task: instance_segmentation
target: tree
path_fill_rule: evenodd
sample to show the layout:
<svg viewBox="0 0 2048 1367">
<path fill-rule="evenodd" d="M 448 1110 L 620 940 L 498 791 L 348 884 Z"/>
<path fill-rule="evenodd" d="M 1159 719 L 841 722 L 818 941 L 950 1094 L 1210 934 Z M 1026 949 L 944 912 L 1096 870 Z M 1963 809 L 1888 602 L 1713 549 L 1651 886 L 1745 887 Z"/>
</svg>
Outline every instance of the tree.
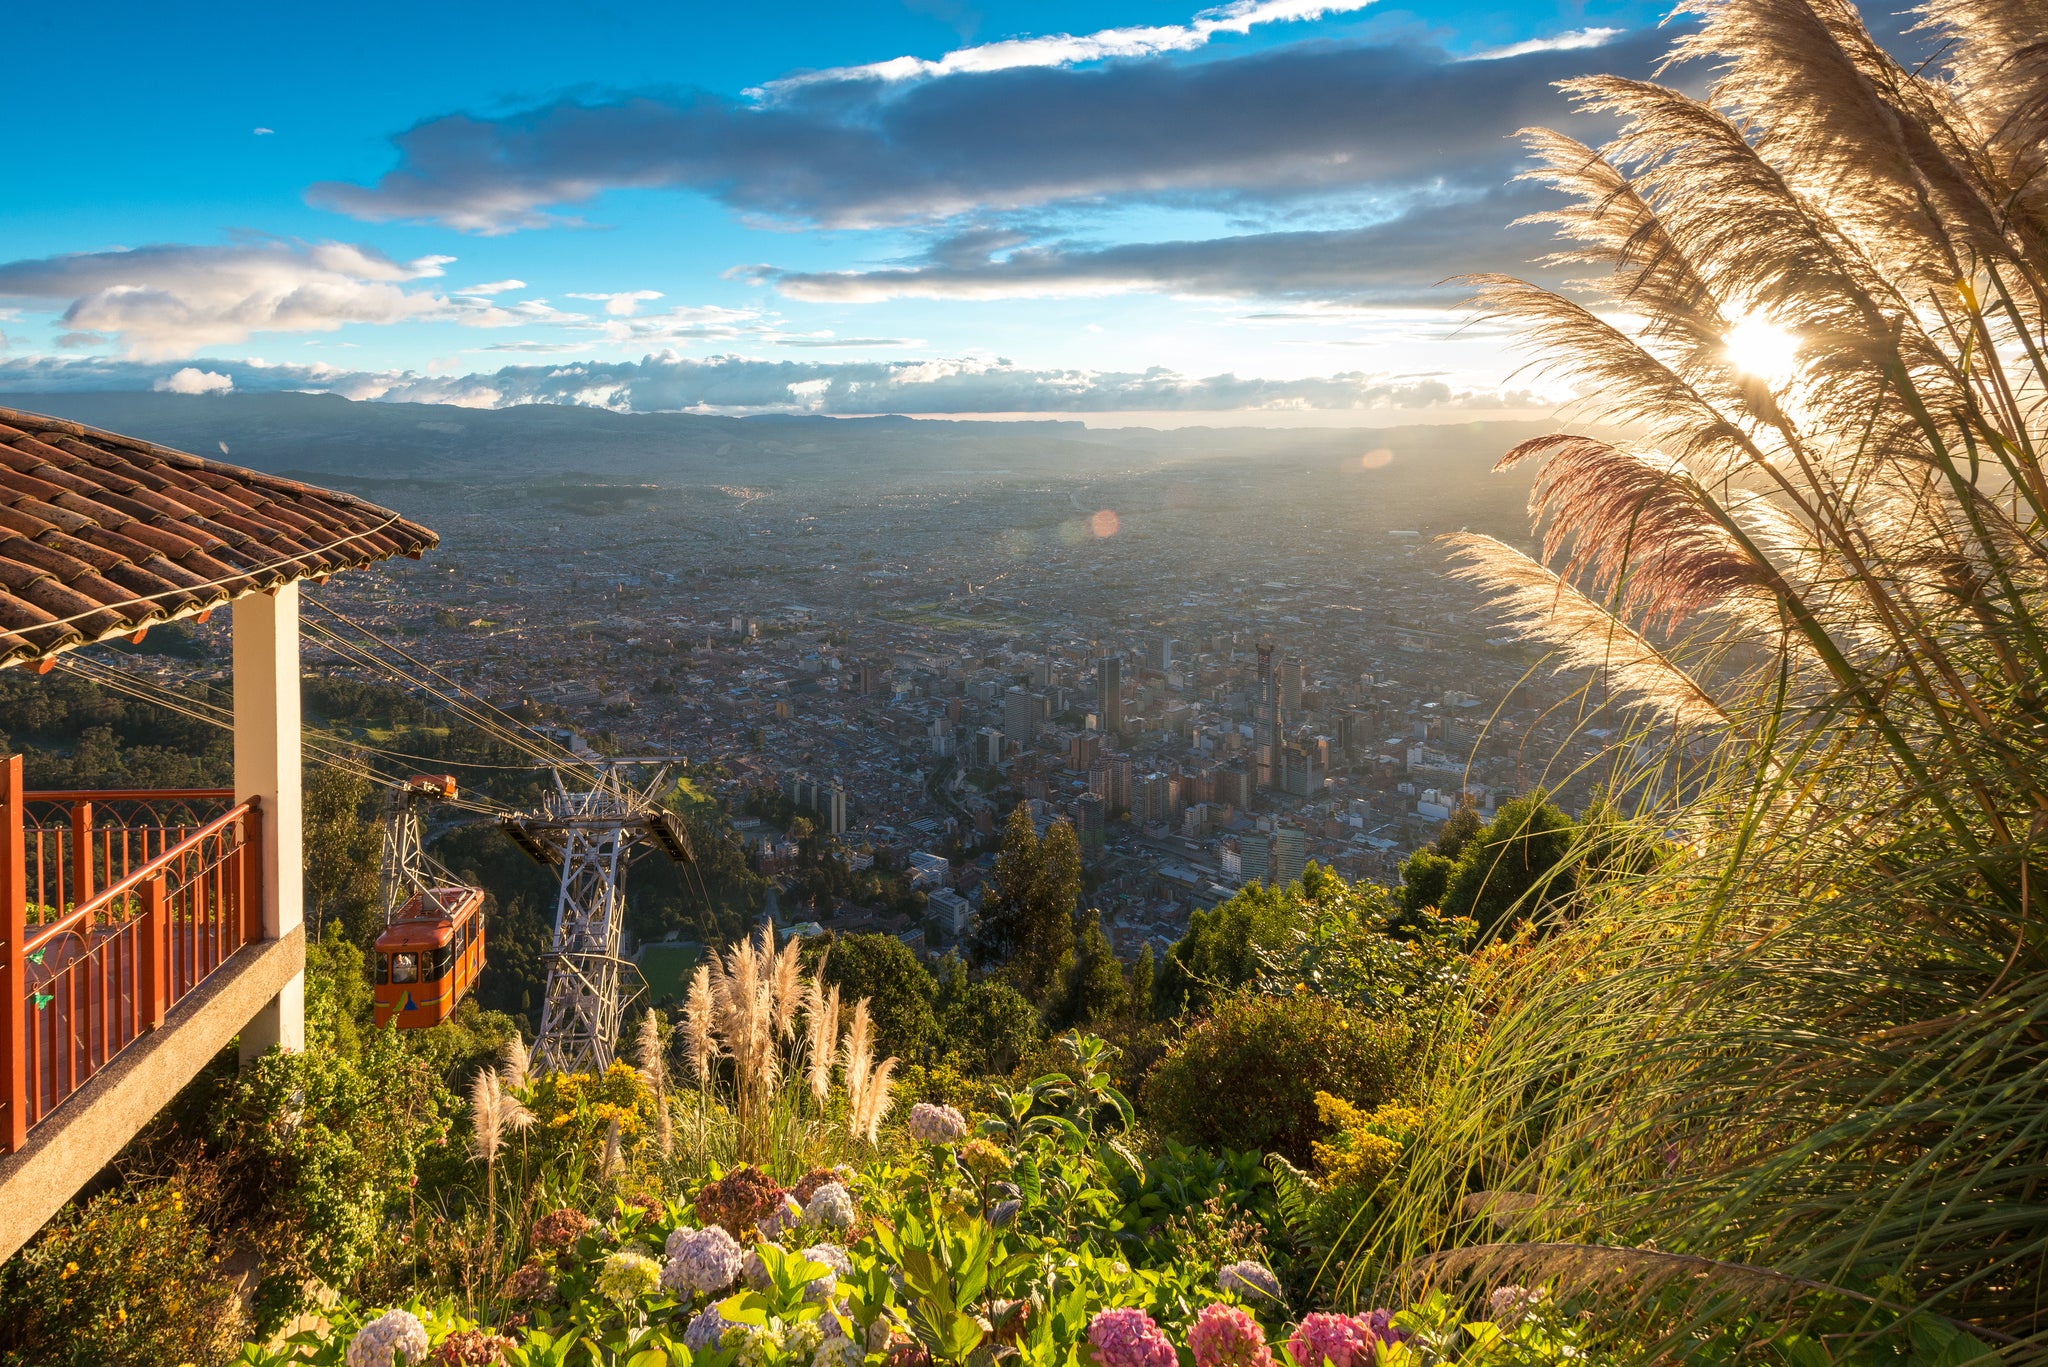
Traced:
<svg viewBox="0 0 2048 1367">
<path fill-rule="evenodd" d="M 965 963 L 952 954 L 939 965 L 936 1007 L 943 1048 L 959 1071 L 974 1076 L 1006 1076 L 1041 1038 L 1039 1013 L 1013 986 L 997 977 L 974 978 Z"/>
<path fill-rule="evenodd" d="M 1400 864 L 1401 883 L 1400 896 L 1404 911 L 1419 912 L 1426 908 L 1441 906 L 1453 872 L 1458 864 L 1434 848 L 1426 847 L 1414 852 Z"/>
<path fill-rule="evenodd" d="M 1540 791 L 1510 801 L 1464 846 L 1438 905 L 1445 915 L 1475 919 L 1483 931 L 1496 931 L 1571 895 L 1575 882 L 1569 861 L 1576 836 L 1576 825 Z"/>
<path fill-rule="evenodd" d="M 1150 1014 L 1156 971 L 1155 954 L 1151 942 L 1147 941 L 1142 947 L 1130 970 L 1129 998 L 1133 1012 L 1141 1017 Z"/>
<path fill-rule="evenodd" d="M 316 938 L 327 920 L 338 921 L 352 941 L 366 945 L 381 928 L 374 923 L 378 908 L 381 832 L 361 815 L 373 792 L 369 779 L 339 767 L 312 768 L 303 790 L 304 901 Z"/>
<path fill-rule="evenodd" d="M 1055 820 L 1041 841 L 1025 803 L 1012 810 L 986 891 L 975 946 L 976 961 L 983 965 L 1007 965 L 1011 980 L 1028 999 L 1043 1003 L 1073 945 L 1073 914 L 1079 900 L 1082 874 L 1078 840 L 1070 823 Z"/>
<path fill-rule="evenodd" d="M 1050 990 L 1044 1010 L 1047 1029 L 1057 1032 L 1075 1027 L 1092 1027 L 1125 1015 L 1130 1007 L 1129 987 L 1120 963 L 1101 925 L 1099 912 L 1090 912 L 1074 934 L 1071 950 L 1056 984 Z"/>
<path fill-rule="evenodd" d="M 933 1008 L 937 984 L 909 948 L 891 934 L 856 934 L 830 937 L 822 943 L 826 980 L 841 987 L 841 1001 L 848 1007 L 862 997 L 871 998 L 869 1008 L 874 1023 L 879 1055 L 894 1055 L 906 1061 L 923 1058 L 938 1042 L 938 1024 Z"/>
<path fill-rule="evenodd" d="M 1212 998 L 1255 981 L 1261 972 L 1264 952 L 1278 951 L 1287 941 L 1290 930 L 1299 913 L 1299 902 L 1285 889 L 1268 888 L 1255 883 L 1247 885 L 1226 902 L 1191 916 L 1187 932 L 1170 948 L 1155 977 L 1152 995 L 1154 1011 L 1161 1016 L 1204 1012 Z"/>
</svg>

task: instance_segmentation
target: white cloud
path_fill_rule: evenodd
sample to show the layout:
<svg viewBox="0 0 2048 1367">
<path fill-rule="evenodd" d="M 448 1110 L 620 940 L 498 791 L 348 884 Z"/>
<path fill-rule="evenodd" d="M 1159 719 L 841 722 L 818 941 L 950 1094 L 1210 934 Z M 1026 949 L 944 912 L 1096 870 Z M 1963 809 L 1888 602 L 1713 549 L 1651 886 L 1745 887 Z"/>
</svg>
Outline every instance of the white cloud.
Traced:
<svg viewBox="0 0 2048 1367">
<path fill-rule="evenodd" d="M 453 293 L 464 296 L 488 296 L 511 291 L 524 290 L 527 283 L 516 278 L 489 282 L 453 291 Z"/>
<path fill-rule="evenodd" d="M 152 387 L 155 391 L 189 395 L 230 392 L 235 386 L 229 375 L 188 366 L 155 381 Z"/>
<path fill-rule="evenodd" d="M 1081 35 L 1060 34 L 1009 39 L 954 50 L 935 60 L 905 56 L 874 63 L 827 69 L 778 79 L 748 93 L 758 98 L 772 98 L 790 91 L 821 84 L 868 81 L 895 82 L 960 74 L 979 74 L 1026 67 L 1059 67 L 1106 59 L 1138 57 L 1201 48 L 1217 33 L 1243 34 L 1259 24 L 1313 20 L 1332 13 L 1348 13 L 1368 7 L 1375 0 L 1234 0 L 1222 6 L 1201 12 L 1188 24 L 1112 28 Z"/>
<path fill-rule="evenodd" d="M 254 136 L 266 136 L 274 134 L 274 130 L 270 128 L 260 126 L 253 129 Z"/>
<path fill-rule="evenodd" d="M 1584 50 L 1603 46 L 1624 33 L 1624 29 L 1608 27 L 1590 27 L 1566 32 L 1547 38 L 1535 39 L 1473 53 L 1466 59 L 1474 61 L 1505 59 L 1546 52 Z"/>
<path fill-rule="evenodd" d="M 429 255 L 403 262 L 356 244 L 253 238 L 217 246 L 165 244 L 0 263 L 0 298 L 60 305 L 65 334 L 84 346 L 115 338 L 129 355 L 153 360 L 188 355 L 205 346 L 241 342 L 258 332 L 326 332 L 354 323 L 385 325 L 414 320 L 448 320 L 475 326 L 507 326 L 535 319 L 532 309 L 501 310 L 481 298 L 452 297 L 431 289 L 408 288 L 411 283 L 440 277 L 454 257 Z"/>
<path fill-rule="evenodd" d="M 566 297 L 603 303 L 606 314 L 623 317 L 634 315 L 640 303 L 663 298 L 663 292 L 654 290 L 638 290 L 625 292 L 605 293 L 571 293 Z"/>
</svg>

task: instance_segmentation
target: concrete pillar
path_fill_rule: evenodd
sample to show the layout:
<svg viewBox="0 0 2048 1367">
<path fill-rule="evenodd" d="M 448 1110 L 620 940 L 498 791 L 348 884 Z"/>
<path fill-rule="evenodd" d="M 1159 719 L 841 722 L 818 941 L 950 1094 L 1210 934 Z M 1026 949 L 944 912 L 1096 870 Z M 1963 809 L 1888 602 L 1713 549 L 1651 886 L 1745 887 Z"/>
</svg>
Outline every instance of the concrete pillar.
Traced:
<svg viewBox="0 0 2048 1367">
<path fill-rule="evenodd" d="M 270 594 L 251 594 L 233 603 L 234 784 L 237 800 L 261 799 L 262 934 L 271 941 L 287 935 L 303 921 L 303 878 L 300 735 L 299 586 L 294 582 Z M 277 1044 L 295 1050 L 304 1048 L 304 982 L 302 972 L 293 975 L 274 999 L 266 1004 L 241 1033 L 240 1055 L 245 1063 Z"/>
</svg>

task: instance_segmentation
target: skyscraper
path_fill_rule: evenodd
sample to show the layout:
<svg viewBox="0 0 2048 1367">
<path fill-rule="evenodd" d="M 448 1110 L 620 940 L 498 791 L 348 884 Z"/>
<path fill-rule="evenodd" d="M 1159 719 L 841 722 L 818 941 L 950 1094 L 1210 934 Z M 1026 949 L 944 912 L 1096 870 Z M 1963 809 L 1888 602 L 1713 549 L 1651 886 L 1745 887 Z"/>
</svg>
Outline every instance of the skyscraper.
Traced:
<svg viewBox="0 0 2048 1367">
<path fill-rule="evenodd" d="M 1269 790 L 1278 783 L 1277 755 L 1281 726 L 1277 680 L 1275 676 L 1272 643 L 1262 641 L 1257 646 L 1257 671 L 1254 701 L 1253 770 L 1256 787 Z"/>
<path fill-rule="evenodd" d="M 1115 737 L 1121 733 L 1123 725 L 1122 684 L 1121 677 L 1122 658 L 1116 654 L 1099 658 L 1096 667 L 1097 674 L 1098 708 L 1101 729 L 1107 737 Z"/>
<path fill-rule="evenodd" d="M 1130 810 L 1132 798 L 1130 764 L 1128 758 L 1108 753 L 1091 765 L 1089 773 L 1090 792 L 1101 797 L 1110 813 Z"/>
<path fill-rule="evenodd" d="M 1307 833 L 1296 826 L 1281 826 L 1274 834 L 1273 864 L 1271 885 L 1283 887 L 1299 879 L 1305 870 L 1307 859 Z"/>
<path fill-rule="evenodd" d="M 1299 715 L 1302 705 L 1303 679 L 1303 665 L 1298 655 L 1288 654 L 1279 664 L 1280 706 L 1282 718 L 1292 718 Z"/>
<path fill-rule="evenodd" d="M 1079 842 L 1084 850 L 1101 851 L 1105 842 L 1108 805 L 1103 798 L 1091 792 L 1081 796 L 1075 803 L 1076 831 Z"/>
<path fill-rule="evenodd" d="M 1039 721 L 1043 714 L 1043 700 L 1040 695 L 1018 687 L 1011 687 L 1004 696 L 1003 731 L 1006 738 L 1021 745 L 1028 745 L 1032 742 Z"/>
<path fill-rule="evenodd" d="M 1148 647 L 1148 667 L 1163 673 L 1171 670 L 1173 666 L 1173 650 L 1174 642 L 1171 637 L 1161 635 L 1153 640 Z"/>
</svg>

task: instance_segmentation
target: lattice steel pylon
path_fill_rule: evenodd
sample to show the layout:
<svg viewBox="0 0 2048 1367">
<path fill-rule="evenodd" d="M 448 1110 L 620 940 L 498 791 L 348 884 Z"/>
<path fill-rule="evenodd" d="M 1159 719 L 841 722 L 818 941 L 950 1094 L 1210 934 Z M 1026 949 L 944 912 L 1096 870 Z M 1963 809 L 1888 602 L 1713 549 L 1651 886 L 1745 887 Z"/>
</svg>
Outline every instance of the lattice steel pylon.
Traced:
<svg viewBox="0 0 2048 1367">
<path fill-rule="evenodd" d="M 456 797 L 456 781 L 450 776 L 415 776 L 386 788 L 381 821 L 380 890 L 381 925 L 390 926 L 411 899 L 430 888 L 455 882 L 453 875 L 425 853 L 421 817 L 422 809 Z"/>
<path fill-rule="evenodd" d="M 621 759 L 596 762 L 597 786 L 572 792 L 555 772 L 555 788 L 540 812 L 505 820 L 504 830 L 531 858 L 560 869 L 557 909 L 542 1015 L 533 1050 L 534 1065 L 545 1071 L 599 1072 L 615 1058 L 622 1013 L 629 1000 L 622 987 L 628 962 L 620 957 L 624 875 L 631 862 L 651 846 L 679 864 L 695 862 L 685 827 L 657 801 L 674 760 Z M 639 784 L 628 780 L 623 770 L 652 765 L 654 776 Z"/>
</svg>

